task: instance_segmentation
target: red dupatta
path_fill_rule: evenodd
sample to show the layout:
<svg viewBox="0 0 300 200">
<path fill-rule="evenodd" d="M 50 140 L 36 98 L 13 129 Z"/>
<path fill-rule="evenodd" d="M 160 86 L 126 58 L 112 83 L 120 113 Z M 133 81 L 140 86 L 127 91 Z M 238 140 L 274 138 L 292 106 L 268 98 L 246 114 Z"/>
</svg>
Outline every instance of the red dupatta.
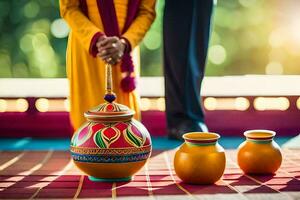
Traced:
<svg viewBox="0 0 300 200">
<path fill-rule="evenodd" d="M 118 22 L 117 19 L 116 12 L 113 0 L 96 0 L 98 8 L 101 18 L 104 29 L 105 35 L 110 36 L 117 36 L 122 38 L 122 34 L 124 34 L 128 29 L 136 17 L 137 16 L 140 3 L 140 0 L 128 0 L 128 6 L 126 19 L 124 27 L 122 31 L 119 30 Z M 124 53 L 121 63 L 121 72 L 126 73 L 126 76 L 122 79 L 121 83 L 121 87 L 124 92 L 131 92 L 136 88 L 135 77 L 133 76 L 134 68 L 131 55 L 130 56 L 131 47 L 129 47 Z M 80 6 L 84 14 L 88 17 L 88 8 L 85 0 L 80 0 Z M 125 37 L 124 39 L 127 40 L 127 44 L 131 45 Z"/>
</svg>

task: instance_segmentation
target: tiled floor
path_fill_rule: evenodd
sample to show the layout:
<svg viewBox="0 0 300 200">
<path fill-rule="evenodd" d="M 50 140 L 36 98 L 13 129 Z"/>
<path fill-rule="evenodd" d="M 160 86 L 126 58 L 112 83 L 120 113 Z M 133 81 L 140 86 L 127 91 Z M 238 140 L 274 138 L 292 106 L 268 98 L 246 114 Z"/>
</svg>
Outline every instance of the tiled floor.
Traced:
<svg viewBox="0 0 300 200">
<path fill-rule="evenodd" d="M 238 167 L 236 163 L 236 150 L 226 150 L 227 163 L 224 175 L 220 181 L 213 185 L 202 186 L 185 184 L 180 181 L 176 175 L 173 168 L 173 162 L 174 150 L 162 151 L 154 151 L 148 163 L 143 169 L 139 171 L 131 182 L 110 183 L 92 182 L 77 169 L 71 161 L 69 152 L 65 151 L 18 151 L 0 152 L 0 199 L 26 199 L 31 198 L 44 199 L 57 198 L 61 199 L 65 198 L 69 199 L 76 198 L 111 199 L 203 199 L 300 199 L 300 149 L 283 149 L 284 161 L 279 171 L 274 176 L 256 176 L 244 175 Z"/>
</svg>

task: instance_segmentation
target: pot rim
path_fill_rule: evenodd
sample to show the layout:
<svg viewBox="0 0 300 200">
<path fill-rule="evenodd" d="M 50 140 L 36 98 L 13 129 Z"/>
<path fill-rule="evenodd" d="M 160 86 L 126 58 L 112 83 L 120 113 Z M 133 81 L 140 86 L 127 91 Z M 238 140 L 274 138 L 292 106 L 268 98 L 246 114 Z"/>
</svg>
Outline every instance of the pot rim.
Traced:
<svg viewBox="0 0 300 200">
<path fill-rule="evenodd" d="M 185 133 L 182 137 L 186 142 L 195 143 L 213 143 L 217 141 L 221 136 L 219 134 L 212 132 L 187 132 L 189 133 Z"/>
<path fill-rule="evenodd" d="M 244 132 L 244 136 L 248 139 L 261 140 L 269 140 L 273 139 L 276 134 L 276 132 L 271 130 L 261 129 L 256 129 L 252 130 L 248 130 Z"/>
<path fill-rule="evenodd" d="M 135 112 L 131 110 L 130 111 L 122 113 L 118 113 L 108 112 L 104 114 L 99 114 L 88 111 L 84 113 L 84 117 L 88 119 L 86 120 L 93 121 L 113 121 L 111 122 L 120 121 L 127 121 L 131 120 Z"/>
</svg>

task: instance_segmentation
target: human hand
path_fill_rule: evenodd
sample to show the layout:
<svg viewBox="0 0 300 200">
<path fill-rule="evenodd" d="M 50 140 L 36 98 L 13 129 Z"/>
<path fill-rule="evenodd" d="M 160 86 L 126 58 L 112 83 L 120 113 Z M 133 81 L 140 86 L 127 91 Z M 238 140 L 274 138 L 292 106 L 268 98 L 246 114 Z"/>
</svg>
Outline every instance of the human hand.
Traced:
<svg viewBox="0 0 300 200">
<path fill-rule="evenodd" d="M 106 62 L 113 65 L 120 61 L 124 54 L 125 48 L 126 48 L 126 44 L 123 42 L 118 37 L 112 36 L 114 37 L 104 37 L 96 44 L 98 49 L 98 53 L 97 56 L 104 60 Z"/>
</svg>

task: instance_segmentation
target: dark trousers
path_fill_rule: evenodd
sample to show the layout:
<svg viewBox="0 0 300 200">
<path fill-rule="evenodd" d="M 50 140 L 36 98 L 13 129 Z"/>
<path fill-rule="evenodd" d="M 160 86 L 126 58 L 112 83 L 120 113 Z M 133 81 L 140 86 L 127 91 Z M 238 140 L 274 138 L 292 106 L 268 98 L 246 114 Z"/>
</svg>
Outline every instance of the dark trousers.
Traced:
<svg viewBox="0 0 300 200">
<path fill-rule="evenodd" d="M 174 128 L 184 121 L 195 122 L 203 122 L 204 118 L 204 114 L 201 106 L 200 95 L 200 91 L 201 85 L 204 75 L 210 31 L 210 23 L 213 7 L 213 0 L 165 0 L 164 18 L 163 22 L 164 52 L 164 67 L 165 85 L 166 111 L 168 128 Z"/>
</svg>

